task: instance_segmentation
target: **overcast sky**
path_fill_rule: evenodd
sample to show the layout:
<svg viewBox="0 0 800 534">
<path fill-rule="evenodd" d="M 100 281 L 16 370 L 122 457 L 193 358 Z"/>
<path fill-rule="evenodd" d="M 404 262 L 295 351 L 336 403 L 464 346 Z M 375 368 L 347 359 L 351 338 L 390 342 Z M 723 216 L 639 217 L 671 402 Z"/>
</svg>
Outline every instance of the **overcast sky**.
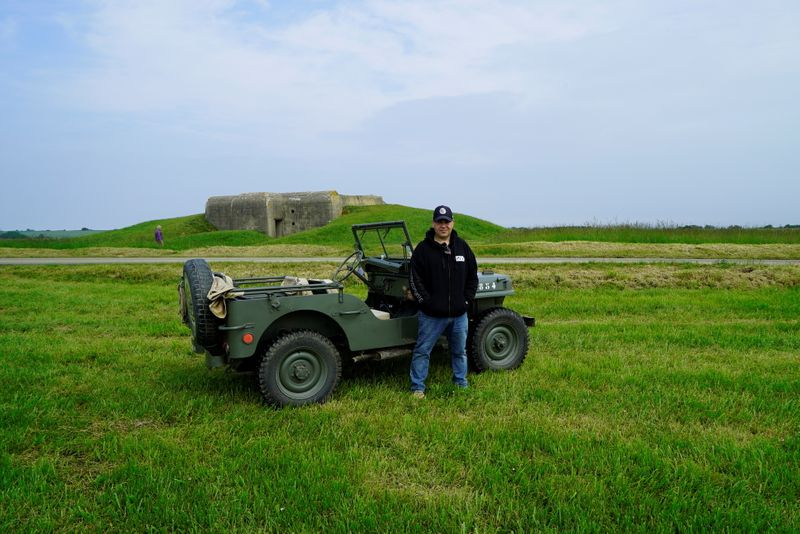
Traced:
<svg viewBox="0 0 800 534">
<path fill-rule="evenodd" d="M 276 192 L 334 190 L 344 194 L 378 194 L 388 202 L 427 208 L 446 202 L 452 209 L 511 226 L 628 222 L 731 225 L 800 224 L 800 4 L 797 0 L 411 1 L 120 0 L 96 1 L 0 0 L 0 229 L 119 228 L 142 221 L 201 213 L 207 197 L 258 191 Z"/>
</svg>

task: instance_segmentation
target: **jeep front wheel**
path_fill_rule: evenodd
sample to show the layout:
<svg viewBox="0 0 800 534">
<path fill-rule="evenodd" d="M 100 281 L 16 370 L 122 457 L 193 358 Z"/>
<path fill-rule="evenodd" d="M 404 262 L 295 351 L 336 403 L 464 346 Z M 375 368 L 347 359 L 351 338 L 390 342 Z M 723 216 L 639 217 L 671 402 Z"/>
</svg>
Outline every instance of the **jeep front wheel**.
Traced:
<svg viewBox="0 0 800 534">
<path fill-rule="evenodd" d="M 479 370 L 504 370 L 518 368 L 522 363 L 527 354 L 529 341 L 528 330 L 522 317 L 515 312 L 506 308 L 497 308 L 491 310 L 479 317 L 470 336 L 469 350 L 472 361 Z"/>
<path fill-rule="evenodd" d="M 334 390 L 341 376 L 341 362 L 339 353 L 333 344 L 327 338 L 316 332 L 310 331 L 299 331 L 286 334 L 278 338 L 263 355 L 258 368 L 258 382 L 260 391 L 266 403 L 276 406 L 299 405 L 325 402 Z"/>
</svg>

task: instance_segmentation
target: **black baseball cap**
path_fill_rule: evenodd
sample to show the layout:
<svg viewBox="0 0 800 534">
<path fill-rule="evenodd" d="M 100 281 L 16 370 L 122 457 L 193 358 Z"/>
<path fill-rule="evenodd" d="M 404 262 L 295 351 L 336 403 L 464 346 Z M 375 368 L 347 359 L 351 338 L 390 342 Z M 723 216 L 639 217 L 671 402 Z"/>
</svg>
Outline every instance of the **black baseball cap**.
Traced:
<svg viewBox="0 0 800 534">
<path fill-rule="evenodd" d="M 453 220 L 453 215 L 450 207 L 444 205 L 440 205 L 435 208 L 433 212 L 433 221 L 445 220 L 449 222 Z"/>
</svg>

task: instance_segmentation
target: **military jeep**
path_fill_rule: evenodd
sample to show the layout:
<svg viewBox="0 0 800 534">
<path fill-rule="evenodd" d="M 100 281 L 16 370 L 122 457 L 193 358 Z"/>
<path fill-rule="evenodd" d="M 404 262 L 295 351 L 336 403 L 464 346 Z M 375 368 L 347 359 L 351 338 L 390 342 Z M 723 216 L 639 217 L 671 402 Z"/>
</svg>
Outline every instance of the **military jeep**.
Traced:
<svg viewBox="0 0 800 534">
<path fill-rule="evenodd" d="M 179 286 L 182 319 L 191 331 L 194 350 L 205 354 L 208 368 L 227 366 L 235 370 L 255 370 L 259 389 L 266 403 L 279 406 L 324 402 L 334 391 L 341 377 L 342 365 L 411 355 L 417 332 L 417 308 L 408 291 L 412 243 L 404 221 L 352 225 L 355 251 L 345 259 L 328 280 L 305 279 L 287 275 L 231 279 L 220 273 L 214 273 L 204 259 L 191 259 L 185 262 Z M 513 293 L 511 278 L 488 270 L 479 271 L 478 290 L 468 312 L 470 324 L 468 352 L 473 368 L 478 371 L 514 369 L 522 364 L 528 350 L 528 326 L 534 326 L 534 321 L 502 306 L 505 297 Z M 352 275 L 366 285 L 367 295 L 364 300 L 345 291 L 344 281 Z M 221 284 L 227 277 L 222 296 L 216 290 L 215 276 Z"/>
</svg>

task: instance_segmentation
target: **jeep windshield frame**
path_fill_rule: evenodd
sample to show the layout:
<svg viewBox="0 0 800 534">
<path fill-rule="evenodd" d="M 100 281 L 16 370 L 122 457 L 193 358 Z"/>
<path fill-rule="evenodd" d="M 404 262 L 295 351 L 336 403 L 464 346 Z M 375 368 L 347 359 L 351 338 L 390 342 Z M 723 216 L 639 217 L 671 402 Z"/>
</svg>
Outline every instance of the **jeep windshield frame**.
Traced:
<svg viewBox="0 0 800 534">
<path fill-rule="evenodd" d="M 404 221 L 391 221 L 378 223 L 356 224 L 351 226 L 355 242 L 355 248 L 360 251 L 365 259 L 371 258 L 402 263 L 407 262 L 410 258 L 413 248 L 408 230 Z"/>
</svg>

